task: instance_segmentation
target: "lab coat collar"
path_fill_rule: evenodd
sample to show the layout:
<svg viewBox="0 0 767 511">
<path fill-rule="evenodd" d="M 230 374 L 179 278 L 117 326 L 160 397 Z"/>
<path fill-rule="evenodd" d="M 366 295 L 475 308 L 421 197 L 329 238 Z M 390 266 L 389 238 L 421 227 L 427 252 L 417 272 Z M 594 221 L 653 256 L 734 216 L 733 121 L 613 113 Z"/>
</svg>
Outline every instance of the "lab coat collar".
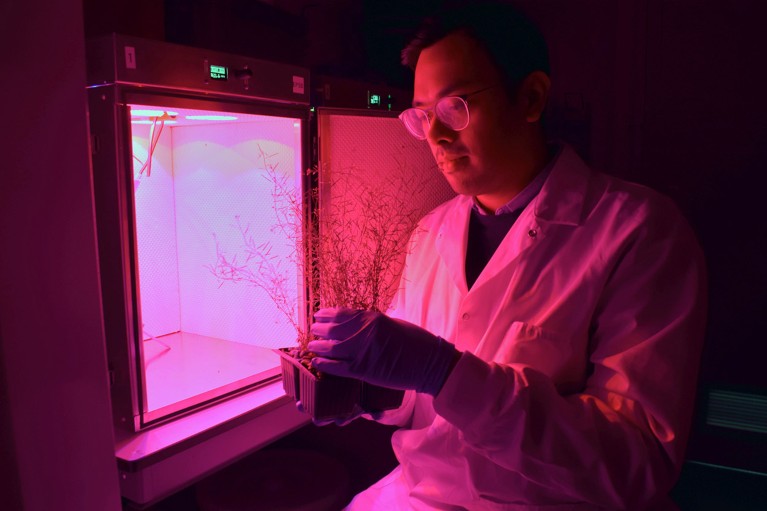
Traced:
<svg viewBox="0 0 767 511">
<path fill-rule="evenodd" d="M 469 292 L 465 276 L 464 265 L 466 258 L 469 218 L 474 199 L 468 196 L 459 195 L 453 200 L 457 202 L 457 206 L 450 209 L 438 233 L 435 245 L 438 252 L 445 262 L 447 268 L 453 269 L 452 276 L 455 284 L 463 294 Z"/>
<path fill-rule="evenodd" d="M 583 220 L 584 205 L 591 171 L 577 154 L 570 145 L 565 144 L 557 161 L 537 197 L 533 200 L 534 206 L 534 213 L 537 220 L 567 225 L 579 225 Z"/>
<path fill-rule="evenodd" d="M 538 195 L 526 209 L 534 207 L 532 219 L 524 211 L 517 221 L 525 223 L 524 229 L 513 227 L 500 246 L 498 250 L 512 254 L 518 254 L 528 247 L 536 236 L 539 241 L 546 235 L 546 229 L 539 229 L 544 224 L 579 225 L 582 221 L 585 200 L 590 174 L 590 170 L 570 146 L 565 144 L 557 161 Z M 436 248 L 448 268 L 452 269 L 453 282 L 465 295 L 468 291 L 464 267 L 466 256 L 469 218 L 474 199 L 468 196 L 459 196 L 454 199 L 457 203 L 450 209 L 437 235 Z M 498 255 L 494 255 L 480 276 L 474 287 L 478 287 L 486 280 L 500 271 L 507 263 L 496 259 L 506 259 Z"/>
</svg>

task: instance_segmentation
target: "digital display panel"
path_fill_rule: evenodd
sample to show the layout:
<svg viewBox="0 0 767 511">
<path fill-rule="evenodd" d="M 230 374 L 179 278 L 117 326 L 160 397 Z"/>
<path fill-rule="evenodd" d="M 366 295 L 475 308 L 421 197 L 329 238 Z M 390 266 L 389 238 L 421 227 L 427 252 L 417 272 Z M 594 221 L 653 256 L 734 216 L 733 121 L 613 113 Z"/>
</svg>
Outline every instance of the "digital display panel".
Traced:
<svg viewBox="0 0 767 511">
<path fill-rule="evenodd" d="M 392 105 L 392 97 L 390 94 L 384 95 L 368 91 L 367 97 L 368 101 L 368 108 L 385 108 L 391 111 Z"/>
<path fill-rule="evenodd" d="M 228 79 L 228 68 L 224 66 L 214 65 L 210 65 L 210 78 L 214 80 L 224 80 L 224 81 Z"/>
</svg>

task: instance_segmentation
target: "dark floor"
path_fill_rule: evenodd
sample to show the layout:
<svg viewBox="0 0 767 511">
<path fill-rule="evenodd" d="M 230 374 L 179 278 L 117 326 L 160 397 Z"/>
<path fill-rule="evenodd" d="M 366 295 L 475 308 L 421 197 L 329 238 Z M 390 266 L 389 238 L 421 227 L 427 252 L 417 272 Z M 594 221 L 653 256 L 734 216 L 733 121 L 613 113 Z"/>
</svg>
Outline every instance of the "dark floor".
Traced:
<svg viewBox="0 0 767 511">
<path fill-rule="evenodd" d="M 704 465 L 693 462 L 687 462 L 684 467 L 679 481 L 671 494 L 675 501 L 683 511 L 767 511 L 767 475 L 740 471 L 719 467 Z"/>
<path fill-rule="evenodd" d="M 346 468 L 349 476 L 348 484 L 337 487 L 337 493 L 342 493 L 341 501 L 347 502 L 351 497 L 388 473 L 396 464 L 396 460 L 391 452 L 389 438 L 393 429 L 370 421 L 358 420 L 343 428 L 334 426 L 317 427 L 309 425 L 269 446 L 264 450 L 279 450 L 292 453 L 296 449 L 312 451 L 339 460 Z M 767 475 L 738 471 L 688 462 L 672 495 L 682 511 L 767 511 Z M 230 483 L 229 474 L 235 474 L 242 468 L 248 469 L 248 461 L 260 455 L 257 453 L 227 469 L 225 473 L 217 474 L 150 507 L 140 508 L 126 502 L 123 507 L 124 511 L 202 511 L 197 502 L 198 497 L 223 477 Z M 329 474 L 320 469 L 315 478 L 319 480 Z M 286 489 L 287 494 L 296 493 Z"/>
</svg>

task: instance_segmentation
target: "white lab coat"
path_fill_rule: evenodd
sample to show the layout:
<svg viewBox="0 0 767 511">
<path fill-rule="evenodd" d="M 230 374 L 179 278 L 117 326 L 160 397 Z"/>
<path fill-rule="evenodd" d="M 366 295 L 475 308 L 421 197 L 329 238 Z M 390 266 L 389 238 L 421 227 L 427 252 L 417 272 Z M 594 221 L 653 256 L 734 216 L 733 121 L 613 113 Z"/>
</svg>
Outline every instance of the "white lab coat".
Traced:
<svg viewBox="0 0 767 511">
<path fill-rule="evenodd" d="M 382 421 L 404 426 L 393 435 L 393 448 L 401 466 L 353 501 L 349 510 L 431 509 L 506 510 L 659 509 L 681 468 L 691 418 L 705 319 L 705 272 L 702 254 L 690 228 L 670 200 L 646 188 L 591 171 L 568 146 L 564 147 L 539 195 L 524 210 L 470 291 L 466 283 L 464 267 L 471 198 L 460 195 L 429 214 L 412 238 L 401 288 L 391 314 L 415 323 L 454 343 L 464 353 L 437 397 L 408 392 L 401 408 L 387 414 Z"/>
</svg>

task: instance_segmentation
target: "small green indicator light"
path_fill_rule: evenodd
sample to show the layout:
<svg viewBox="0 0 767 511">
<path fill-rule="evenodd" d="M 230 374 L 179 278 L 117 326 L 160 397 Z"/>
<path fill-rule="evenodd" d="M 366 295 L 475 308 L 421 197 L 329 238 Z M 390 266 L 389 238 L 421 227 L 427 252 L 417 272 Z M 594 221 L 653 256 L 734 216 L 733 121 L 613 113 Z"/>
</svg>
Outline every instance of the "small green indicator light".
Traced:
<svg viewBox="0 0 767 511">
<path fill-rule="evenodd" d="M 381 96 L 377 94 L 372 94 L 370 95 L 370 99 L 369 101 L 370 105 L 381 105 Z"/>
<path fill-rule="evenodd" d="M 214 80 L 228 80 L 228 68 L 224 66 L 210 65 L 210 78 Z"/>
</svg>

